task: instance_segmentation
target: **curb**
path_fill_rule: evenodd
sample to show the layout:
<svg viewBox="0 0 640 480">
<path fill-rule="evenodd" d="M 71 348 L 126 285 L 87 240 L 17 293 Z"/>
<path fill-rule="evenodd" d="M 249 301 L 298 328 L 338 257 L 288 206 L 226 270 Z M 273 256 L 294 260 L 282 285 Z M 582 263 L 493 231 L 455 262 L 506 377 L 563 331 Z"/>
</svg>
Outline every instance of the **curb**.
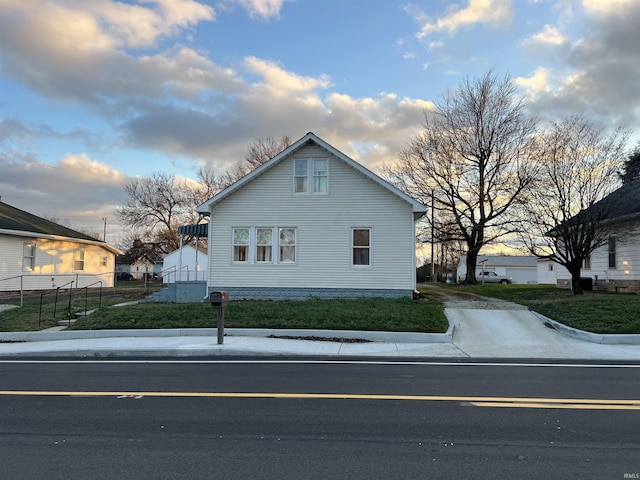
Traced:
<svg viewBox="0 0 640 480">
<path fill-rule="evenodd" d="M 374 342 L 419 343 L 452 343 L 453 331 L 453 326 L 450 322 L 446 333 L 393 332 L 371 331 L 336 330 L 286 329 L 257 329 L 229 328 L 225 329 L 225 334 L 232 336 L 259 337 L 284 337 L 288 336 L 299 337 L 337 338 L 366 340 Z M 42 331 L 34 332 L 10 332 L 0 333 L 0 341 L 17 342 L 33 342 L 84 339 L 114 338 L 123 337 L 163 337 L 194 336 L 217 337 L 217 328 L 193 328 L 191 329 L 147 329 L 113 330 Z"/>
<path fill-rule="evenodd" d="M 561 333 L 567 336 L 592 343 L 610 345 L 640 345 L 640 334 L 598 334 L 573 328 L 553 320 L 535 311 L 530 311 L 536 316 L 544 322 L 550 325 Z"/>
</svg>

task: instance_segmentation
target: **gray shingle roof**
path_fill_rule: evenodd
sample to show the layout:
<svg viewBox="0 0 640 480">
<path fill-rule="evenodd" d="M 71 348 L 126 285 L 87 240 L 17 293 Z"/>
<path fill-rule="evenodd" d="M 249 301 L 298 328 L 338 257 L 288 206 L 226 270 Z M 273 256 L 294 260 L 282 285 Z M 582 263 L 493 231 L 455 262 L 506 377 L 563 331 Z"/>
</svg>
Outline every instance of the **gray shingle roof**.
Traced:
<svg viewBox="0 0 640 480">
<path fill-rule="evenodd" d="M 96 239 L 90 236 L 29 213 L 11 206 L 0 201 L 0 230 L 11 230 L 17 233 L 22 232 L 29 232 L 38 234 L 64 237 L 91 241 L 100 243 Z"/>
</svg>

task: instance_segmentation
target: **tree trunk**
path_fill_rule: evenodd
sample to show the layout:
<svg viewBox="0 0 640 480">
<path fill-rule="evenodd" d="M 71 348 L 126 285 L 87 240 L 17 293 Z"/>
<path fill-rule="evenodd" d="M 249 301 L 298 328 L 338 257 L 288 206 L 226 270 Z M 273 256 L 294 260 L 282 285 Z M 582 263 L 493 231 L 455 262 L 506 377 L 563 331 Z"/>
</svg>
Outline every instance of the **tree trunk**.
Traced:
<svg viewBox="0 0 640 480">
<path fill-rule="evenodd" d="M 581 279 L 581 271 L 579 266 L 577 269 L 573 268 L 570 270 L 571 276 L 571 288 L 574 295 L 582 295 L 583 291 L 580 279 Z"/>
<path fill-rule="evenodd" d="M 477 261 L 479 250 L 474 250 L 470 249 L 467 253 L 466 262 L 466 269 L 467 267 L 465 282 L 468 284 L 476 284 L 477 282 L 475 273 L 476 269 Z"/>
</svg>

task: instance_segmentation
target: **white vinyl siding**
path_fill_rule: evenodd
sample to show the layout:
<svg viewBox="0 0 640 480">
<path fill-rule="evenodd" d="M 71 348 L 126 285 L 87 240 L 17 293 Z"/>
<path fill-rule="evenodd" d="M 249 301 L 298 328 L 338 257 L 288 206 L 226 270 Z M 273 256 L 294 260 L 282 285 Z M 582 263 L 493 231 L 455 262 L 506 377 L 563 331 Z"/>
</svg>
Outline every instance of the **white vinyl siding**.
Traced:
<svg viewBox="0 0 640 480">
<path fill-rule="evenodd" d="M 640 280 L 640 226 L 630 223 L 617 226 L 614 235 L 616 239 L 615 244 L 615 262 L 616 268 L 610 268 L 610 246 L 608 242 L 604 245 L 596 249 L 591 255 L 590 269 L 582 272 L 582 276 L 596 278 L 600 281 L 615 280 Z M 564 269 L 558 269 L 558 279 L 564 280 L 568 280 L 570 277 Z"/>
<path fill-rule="evenodd" d="M 104 287 L 113 287 L 115 258 L 114 254 L 99 246 L 74 242 L 70 240 L 58 240 L 17 235 L 0 234 L 0 291 L 11 291 L 20 289 L 22 276 L 22 287 L 26 290 L 37 290 L 54 288 L 71 281 L 80 288 L 98 281 L 102 281 Z M 32 270 L 24 270 L 25 252 L 25 245 L 35 243 L 36 247 Z M 74 255 L 77 248 L 82 248 L 85 252 L 83 272 L 74 269 L 75 259 Z M 102 265 L 105 255 L 107 259 L 107 266 Z M 9 280 L 5 280 L 10 277 L 16 277 Z"/>
<path fill-rule="evenodd" d="M 412 205 L 355 170 L 338 158 L 329 155 L 327 151 L 315 145 L 302 148 L 212 207 L 211 212 L 211 231 L 209 239 L 210 263 L 210 286 L 247 287 L 253 286 L 326 288 L 415 289 L 415 228 Z M 296 227 L 295 263 L 289 263 L 286 268 L 275 259 L 273 264 L 239 264 L 232 261 L 231 229 L 236 226 Z M 295 193 L 292 184 L 294 176 L 294 159 L 329 158 L 330 173 L 327 178 L 327 195 L 300 195 Z M 353 228 L 362 225 L 370 227 L 375 234 L 375 260 L 369 268 L 354 268 L 352 264 Z M 274 256 L 280 256 L 280 249 L 274 250 Z"/>
</svg>

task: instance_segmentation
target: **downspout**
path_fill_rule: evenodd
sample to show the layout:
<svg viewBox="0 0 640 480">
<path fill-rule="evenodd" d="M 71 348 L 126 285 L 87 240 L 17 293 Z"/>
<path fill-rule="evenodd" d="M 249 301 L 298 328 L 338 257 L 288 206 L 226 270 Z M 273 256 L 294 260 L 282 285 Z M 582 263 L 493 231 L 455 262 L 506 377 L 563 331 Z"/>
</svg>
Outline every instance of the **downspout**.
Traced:
<svg viewBox="0 0 640 480">
<path fill-rule="evenodd" d="M 180 236 L 179 249 L 179 264 L 178 273 L 176 279 L 176 283 L 178 280 L 179 277 L 180 281 L 182 280 L 182 260 L 183 240 L 183 235 L 181 232 Z"/>
</svg>

